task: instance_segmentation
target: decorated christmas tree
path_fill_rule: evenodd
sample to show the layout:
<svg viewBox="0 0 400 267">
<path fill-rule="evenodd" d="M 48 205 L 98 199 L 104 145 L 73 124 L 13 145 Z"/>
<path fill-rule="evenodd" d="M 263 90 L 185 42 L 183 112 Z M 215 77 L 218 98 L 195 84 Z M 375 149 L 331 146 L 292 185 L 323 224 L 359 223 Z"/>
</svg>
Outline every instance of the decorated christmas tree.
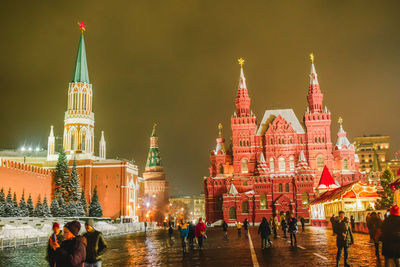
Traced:
<svg viewBox="0 0 400 267">
<path fill-rule="evenodd" d="M 67 158 L 65 152 L 63 148 L 61 148 L 56 166 L 55 175 L 54 174 L 55 191 L 55 195 L 57 196 L 62 195 L 65 199 L 65 187 L 68 182 L 68 170 L 69 170 Z"/>
<path fill-rule="evenodd" d="M 390 188 L 389 184 L 393 182 L 394 178 L 394 176 L 392 172 L 389 168 L 386 168 L 382 175 L 380 179 L 380 183 L 383 189 L 377 192 L 380 197 L 381 198 L 377 200 L 377 209 L 384 210 L 388 209 L 389 208 L 393 205 L 394 196 L 394 192 L 392 188 Z"/>
<path fill-rule="evenodd" d="M 37 203 L 35 208 L 34 215 L 36 217 L 43 217 L 43 207 L 41 201 L 40 195 L 39 195 Z"/>
<path fill-rule="evenodd" d="M 28 217 L 29 215 L 28 207 L 27 206 L 26 202 L 24 198 L 24 190 L 23 192 L 20 200 L 19 207 L 19 214 L 20 212 L 19 216 L 24 217 Z"/>
<path fill-rule="evenodd" d="M 51 205 L 50 210 L 53 217 L 61 217 L 60 214 L 60 212 L 59 201 L 54 197 L 51 203 Z"/>
<path fill-rule="evenodd" d="M 5 199 L 4 212 L 4 216 L 6 217 L 10 217 L 14 216 L 14 207 L 11 194 L 11 189 L 9 189 L 6 200 Z"/>
<path fill-rule="evenodd" d="M 98 200 L 97 189 L 97 187 L 94 188 L 93 196 L 91 202 L 89 206 L 89 216 L 92 217 L 102 217 L 102 209 L 101 205 Z"/>
<path fill-rule="evenodd" d="M 68 183 L 68 186 L 66 187 L 68 196 L 68 198 L 71 202 L 71 200 L 76 201 L 79 199 L 79 191 L 80 183 L 77 171 L 76 160 L 73 161 L 73 166 L 71 171 L 70 176 Z"/>
<path fill-rule="evenodd" d="M 51 215 L 51 213 L 48 205 L 47 198 L 45 195 L 42 205 L 43 215 L 45 217 L 50 217 Z"/>
<path fill-rule="evenodd" d="M 28 209 L 29 217 L 33 217 L 34 215 L 34 207 L 33 202 L 31 196 L 31 194 L 29 194 L 29 197 L 27 201 L 27 205 Z"/>
<path fill-rule="evenodd" d="M 59 215 L 60 217 L 64 217 L 68 216 L 67 208 L 67 204 L 66 204 L 64 199 L 61 195 L 58 200 L 59 204 Z"/>
<path fill-rule="evenodd" d="M 82 189 L 80 197 L 80 202 L 83 212 L 82 216 L 86 216 L 88 211 L 88 208 L 86 199 L 85 194 L 83 189 Z"/>
</svg>

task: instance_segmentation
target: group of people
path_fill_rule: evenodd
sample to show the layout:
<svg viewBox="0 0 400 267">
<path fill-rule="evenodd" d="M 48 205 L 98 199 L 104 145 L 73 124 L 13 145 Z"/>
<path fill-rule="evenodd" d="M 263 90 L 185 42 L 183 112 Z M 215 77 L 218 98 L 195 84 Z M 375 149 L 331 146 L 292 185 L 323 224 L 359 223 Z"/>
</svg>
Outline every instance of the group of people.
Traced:
<svg viewBox="0 0 400 267">
<path fill-rule="evenodd" d="M 387 215 L 383 221 L 382 220 L 377 212 L 373 212 L 367 215 L 366 222 L 370 237 L 370 242 L 373 242 L 375 246 L 375 253 L 378 260 L 380 260 L 379 242 L 382 242 L 382 254 L 385 258 L 385 266 L 391 266 L 392 262 L 395 266 L 400 267 L 400 210 L 396 204 L 390 209 L 388 217 Z M 354 242 L 354 238 L 352 233 L 355 229 L 355 225 L 354 218 L 348 219 L 345 215 L 344 211 L 340 211 L 338 217 L 332 216 L 330 220 L 332 224 L 333 234 L 336 235 L 336 242 L 338 250 L 336 260 L 336 266 L 339 266 L 342 252 L 344 250 L 344 266 L 351 266 L 347 263 L 348 255 L 348 249 Z"/>
<path fill-rule="evenodd" d="M 197 224 L 195 225 L 191 222 L 184 222 L 182 219 L 181 221 L 178 225 L 178 230 L 180 234 L 182 246 L 183 253 L 187 253 L 187 241 L 188 241 L 190 249 L 194 249 L 194 244 L 196 239 L 199 249 L 203 249 L 203 241 L 206 237 L 207 239 L 206 233 L 206 229 L 207 229 L 206 225 L 200 217 L 199 220 Z M 168 230 L 170 240 L 171 238 L 172 240 L 173 230 L 172 224 L 170 224 Z"/>
<path fill-rule="evenodd" d="M 242 227 L 244 229 L 245 237 L 248 237 L 248 233 L 249 227 L 250 225 L 248 220 L 246 218 L 243 222 L 243 224 L 239 221 L 236 222 L 236 227 L 238 235 L 238 238 L 241 238 Z M 228 225 L 225 220 L 224 222 L 223 220 L 222 227 L 224 234 L 224 239 L 227 240 L 228 240 Z"/>
<path fill-rule="evenodd" d="M 47 256 L 46 258 L 49 263 L 50 267 L 101 267 L 102 262 L 101 260 L 101 256 L 105 251 L 107 247 L 107 243 L 102 233 L 94 229 L 94 219 L 88 219 L 85 223 L 86 233 L 79 235 L 81 225 L 79 221 L 72 221 L 65 224 L 62 231 L 61 231 L 59 223 L 53 223 L 53 234 L 50 236 L 47 249 Z"/>
</svg>

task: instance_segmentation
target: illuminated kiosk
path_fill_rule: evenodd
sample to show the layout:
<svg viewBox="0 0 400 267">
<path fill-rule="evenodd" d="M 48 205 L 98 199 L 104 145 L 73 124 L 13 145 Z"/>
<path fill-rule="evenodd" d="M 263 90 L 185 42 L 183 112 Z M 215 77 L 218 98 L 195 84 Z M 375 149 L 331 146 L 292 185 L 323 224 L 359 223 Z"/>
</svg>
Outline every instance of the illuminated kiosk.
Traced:
<svg viewBox="0 0 400 267">
<path fill-rule="evenodd" d="M 371 186 L 364 182 L 358 181 L 329 191 L 326 191 L 310 203 L 310 209 L 311 225 L 316 226 L 326 226 L 331 227 L 330 218 L 333 214 L 337 217 L 339 211 L 343 210 L 347 217 L 354 216 L 356 222 L 365 222 L 366 213 L 370 212 L 375 209 L 375 202 L 379 197 L 375 186 Z M 365 231 L 362 229 L 357 228 L 364 228 L 364 224 L 357 224 L 356 231 Z"/>
</svg>

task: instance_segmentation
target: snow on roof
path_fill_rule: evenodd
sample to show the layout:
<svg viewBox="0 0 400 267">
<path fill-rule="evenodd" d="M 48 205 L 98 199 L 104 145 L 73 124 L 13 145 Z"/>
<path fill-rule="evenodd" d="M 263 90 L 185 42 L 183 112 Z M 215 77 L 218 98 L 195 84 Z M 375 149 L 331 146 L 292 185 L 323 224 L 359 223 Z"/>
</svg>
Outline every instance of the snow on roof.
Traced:
<svg viewBox="0 0 400 267">
<path fill-rule="evenodd" d="M 238 192 L 233 183 L 231 183 L 230 188 L 228 194 L 235 195 L 239 194 L 238 193 Z"/>
<path fill-rule="evenodd" d="M 343 149 L 343 147 L 341 146 L 345 145 L 347 150 L 349 147 L 350 149 L 351 144 L 347 138 L 346 135 L 346 133 L 343 128 L 341 124 L 338 133 L 338 137 L 336 145 L 339 150 Z"/>
<path fill-rule="evenodd" d="M 305 133 L 305 131 L 304 130 L 292 109 L 279 109 L 275 110 L 266 110 L 265 112 L 262 120 L 260 126 L 257 131 L 257 135 L 259 136 L 263 135 L 268 128 L 269 122 L 270 124 L 273 120 L 267 122 L 271 116 L 278 117 L 280 114 L 282 118 L 283 118 L 289 123 L 290 123 L 295 132 L 300 133 Z"/>
</svg>

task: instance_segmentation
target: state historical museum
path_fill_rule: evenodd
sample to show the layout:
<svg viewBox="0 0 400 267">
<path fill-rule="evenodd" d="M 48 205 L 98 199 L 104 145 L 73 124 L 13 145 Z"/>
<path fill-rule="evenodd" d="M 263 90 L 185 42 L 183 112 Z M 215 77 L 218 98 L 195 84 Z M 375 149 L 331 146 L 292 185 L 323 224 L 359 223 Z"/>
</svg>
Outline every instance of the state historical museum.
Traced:
<svg viewBox="0 0 400 267">
<path fill-rule="evenodd" d="M 232 141 L 230 146 L 226 147 L 222 132 L 222 125 L 219 123 L 219 134 L 215 150 L 211 151 L 210 159 L 211 163 L 209 176 L 204 178 L 204 186 L 206 205 L 206 217 L 208 222 L 213 222 L 222 219 L 230 223 L 237 221 L 242 221 L 246 218 L 251 222 L 259 223 L 262 218 L 288 211 L 305 218 L 309 218 L 308 207 L 309 202 L 315 198 L 316 190 L 323 190 L 325 185 L 320 181 L 321 173 L 325 166 L 329 169 L 338 186 L 365 179 L 365 175 L 359 172 L 359 161 L 353 145 L 348 141 L 340 119 L 336 145 L 331 144 L 331 114 L 327 108 L 323 106 L 323 95 L 320 88 L 312 56 L 312 62 L 311 66 L 310 83 L 307 96 L 308 106 L 303 118 L 303 124 L 299 121 L 292 109 L 286 109 L 266 110 L 260 124 L 257 124 L 256 116 L 251 110 L 251 100 L 249 96 L 243 69 L 243 59 L 238 60 L 241 66 L 239 84 L 235 101 L 236 109 L 231 118 Z"/>
</svg>

